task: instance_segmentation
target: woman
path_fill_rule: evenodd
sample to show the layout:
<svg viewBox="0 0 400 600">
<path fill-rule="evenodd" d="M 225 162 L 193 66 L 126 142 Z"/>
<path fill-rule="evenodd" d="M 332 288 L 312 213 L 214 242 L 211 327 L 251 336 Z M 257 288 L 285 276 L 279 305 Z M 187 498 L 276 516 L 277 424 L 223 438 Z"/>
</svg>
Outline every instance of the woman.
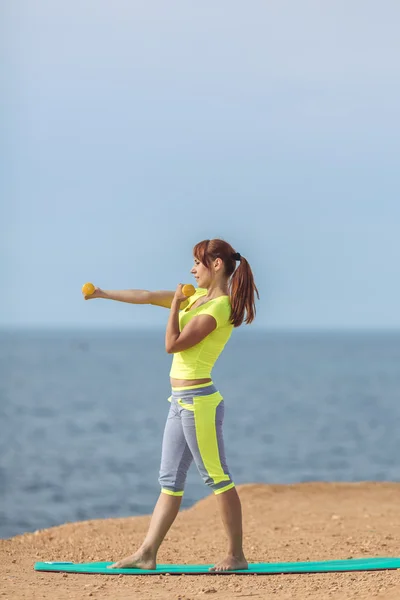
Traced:
<svg viewBox="0 0 400 600">
<path fill-rule="evenodd" d="M 212 567 L 210 571 L 224 571 L 248 568 L 242 545 L 242 517 L 240 500 L 226 463 L 222 433 L 224 410 L 223 398 L 212 383 L 211 370 L 231 335 L 233 327 L 252 322 L 255 316 L 255 296 L 258 292 L 249 263 L 224 240 L 214 239 L 201 241 L 194 248 L 194 265 L 191 271 L 198 285 L 195 294 L 188 299 L 182 293 L 181 283 L 174 292 L 151 292 L 143 290 L 104 291 L 97 287 L 92 295 L 84 298 L 106 298 L 136 304 L 151 304 L 170 308 L 165 339 L 166 352 L 174 354 L 170 374 L 172 390 L 171 403 L 164 433 L 159 480 L 161 492 L 153 513 L 148 532 L 140 548 L 132 555 L 112 564 L 110 568 L 130 568 L 155 569 L 157 552 L 179 511 L 188 469 L 193 459 L 204 481 L 213 491 L 216 496 L 228 538 L 228 551 L 226 556 Z"/>
</svg>

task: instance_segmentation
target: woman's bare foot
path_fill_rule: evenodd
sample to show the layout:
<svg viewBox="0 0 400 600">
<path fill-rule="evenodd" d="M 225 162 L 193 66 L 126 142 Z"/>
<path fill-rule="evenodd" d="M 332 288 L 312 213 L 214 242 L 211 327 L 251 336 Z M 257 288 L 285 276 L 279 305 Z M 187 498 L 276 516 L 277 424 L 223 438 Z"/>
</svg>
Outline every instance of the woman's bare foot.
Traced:
<svg viewBox="0 0 400 600">
<path fill-rule="evenodd" d="M 156 558 L 151 552 L 139 549 L 136 553 L 121 560 L 107 567 L 107 568 L 112 569 L 135 569 L 135 568 L 147 570 L 152 570 L 156 569 Z"/>
<path fill-rule="evenodd" d="M 208 571 L 215 572 L 227 571 L 238 570 L 244 570 L 248 569 L 248 564 L 243 554 L 241 557 L 236 557 L 232 555 L 228 555 L 226 558 L 218 562 L 212 567 Z"/>
</svg>

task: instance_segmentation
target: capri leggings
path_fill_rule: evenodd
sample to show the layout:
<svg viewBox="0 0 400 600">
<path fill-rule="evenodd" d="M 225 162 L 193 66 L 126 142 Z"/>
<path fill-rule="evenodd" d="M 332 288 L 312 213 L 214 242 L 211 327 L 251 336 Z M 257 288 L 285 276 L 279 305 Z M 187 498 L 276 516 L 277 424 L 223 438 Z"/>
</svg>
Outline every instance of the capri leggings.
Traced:
<svg viewBox="0 0 400 600">
<path fill-rule="evenodd" d="M 226 462 L 222 431 L 222 427 L 224 415 L 224 403 L 223 398 L 212 383 L 186 387 L 172 388 L 172 394 L 169 400 L 171 404 L 164 431 L 159 481 L 163 493 L 182 497 L 188 470 L 193 460 L 205 484 L 209 486 L 215 494 L 220 494 L 234 487 Z"/>
</svg>

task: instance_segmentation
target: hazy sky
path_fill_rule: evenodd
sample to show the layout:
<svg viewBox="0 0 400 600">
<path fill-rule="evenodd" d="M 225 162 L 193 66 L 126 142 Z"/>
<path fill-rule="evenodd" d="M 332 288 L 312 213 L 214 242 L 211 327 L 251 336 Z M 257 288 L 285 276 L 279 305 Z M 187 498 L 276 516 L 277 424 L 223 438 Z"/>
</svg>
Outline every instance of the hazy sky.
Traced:
<svg viewBox="0 0 400 600">
<path fill-rule="evenodd" d="M 400 1 L 347 0 L 287 2 L 221 0 L 217 2 L 106 0 L 16 0 L 1 3 L 0 34 L 2 41 L 0 174 L 1 326 L 130 327 L 166 323 L 167 310 L 81 299 L 80 288 L 86 280 L 106 288 L 174 289 L 179 281 L 191 281 L 192 245 L 203 238 L 224 237 L 251 262 L 260 294 L 256 326 L 275 328 L 400 328 L 400 67 Z"/>
</svg>

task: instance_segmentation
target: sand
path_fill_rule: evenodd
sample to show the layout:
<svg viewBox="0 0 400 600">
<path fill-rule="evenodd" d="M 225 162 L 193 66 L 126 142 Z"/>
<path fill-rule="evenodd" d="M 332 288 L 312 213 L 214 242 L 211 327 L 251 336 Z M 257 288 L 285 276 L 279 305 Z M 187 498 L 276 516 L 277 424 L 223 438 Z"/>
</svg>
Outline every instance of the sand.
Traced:
<svg viewBox="0 0 400 600">
<path fill-rule="evenodd" d="M 155 600 L 242 599 L 318 599 L 359 600 L 376 598 L 380 600 L 400 600 L 400 570 L 357 573 L 321 574 L 251 575 L 148 576 L 64 574 L 35 572 L 33 568 L 35 561 L 73 561 L 80 562 L 116 560 L 130 554 L 140 543 L 147 529 L 150 516 L 135 517 L 70 523 L 0 541 L 0 553 L 2 568 L 0 587 L 0 600 L 41 599 L 63 600 L 70 599 Z M 308 483 L 292 485 L 270 485 L 250 484 L 238 487 L 244 513 L 245 552 L 249 562 L 328 560 L 387 556 L 400 558 L 400 483 Z M 160 549 L 158 559 L 160 563 L 211 563 L 224 555 L 225 537 L 214 496 L 209 496 L 190 508 L 181 512 Z"/>
</svg>

